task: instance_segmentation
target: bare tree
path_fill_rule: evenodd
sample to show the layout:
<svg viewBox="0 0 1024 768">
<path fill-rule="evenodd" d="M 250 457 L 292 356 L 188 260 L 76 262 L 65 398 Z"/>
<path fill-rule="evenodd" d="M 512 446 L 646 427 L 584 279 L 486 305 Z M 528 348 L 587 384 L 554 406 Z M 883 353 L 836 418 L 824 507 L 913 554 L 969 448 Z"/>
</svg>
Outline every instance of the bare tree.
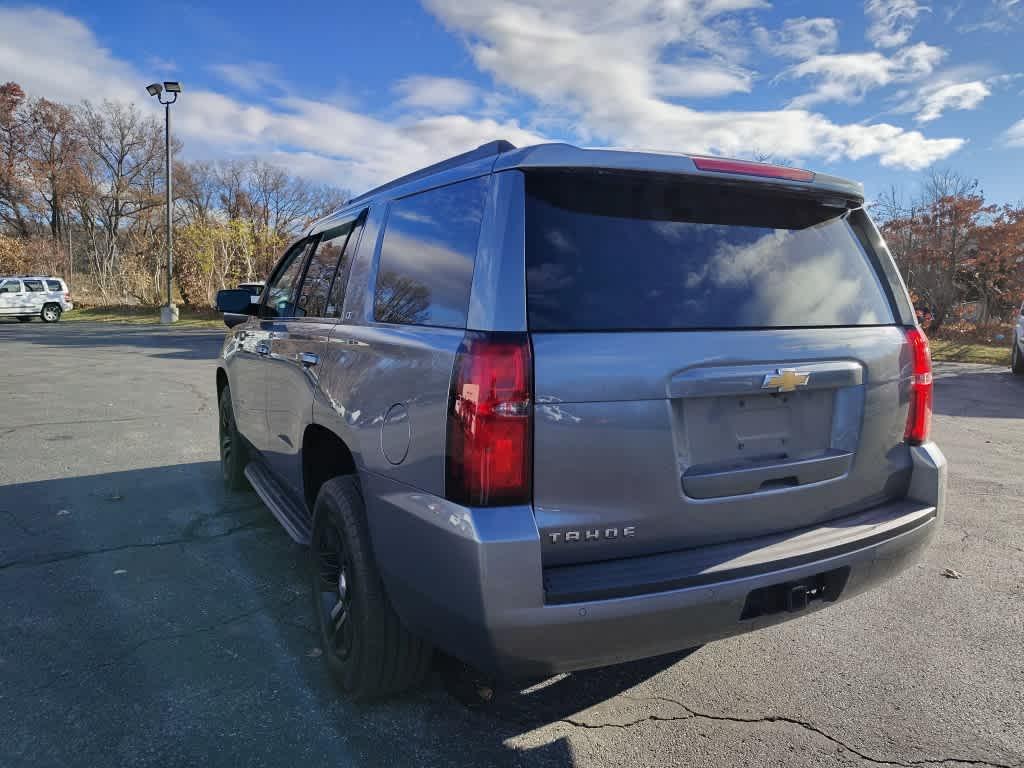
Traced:
<svg viewBox="0 0 1024 768">
<path fill-rule="evenodd" d="M 130 105 L 108 102 L 71 107 L 42 99 L 30 100 L 15 83 L 0 84 L 0 233 L 4 238 L 3 262 L 58 272 L 66 262 L 65 238 L 71 219 L 75 219 L 76 248 L 80 264 L 105 300 L 155 302 L 163 295 L 165 233 L 162 208 L 165 190 L 162 125 Z M 209 303 L 216 289 L 238 280 L 265 277 L 284 245 L 316 219 L 344 204 L 347 194 L 329 185 L 316 185 L 268 162 L 249 159 L 218 162 L 179 162 L 174 167 L 176 195 L 172 222 L 180 245 L 176 280 L 185 302 Z M 176 141 L 175 154 L 180 155 L 180 143 Z"/>
<path fill-rule="evenodd" d="M 72 191 L 80 181 L 80 156 L 82 149 L 81 138 L 73 111 L 64 105 L 40 98 L 34 101 L 29 110 L 29 127 L 27 135 L 26 148 L 29 170 L 37 196 L 45 210 L 51 236 L 56 241 L 60 241 L 64 229 Z"/>
<path fill-rule="evenodd" d="M 125 105 L 106 101 L 97 107 L 85 101 L 79 111 L 83 145 L 87 150 L 82 166 L 83 183 L 77 201 L 83 224 L 90 238 L 92 264 L 97 281 L 105 296 L 109 296 L 120 265 L 120 235 L 123 226 L 134 217 L 160 203 L 159 196 L 154 193 L 152 180 L 157 177 L 163 145 L 161 128 L 155 119 L 142 116 L 134 105 Z"/>
<path fill-rule="evenodd" d="M 8 82 L 0 86 L 0 221 L 12 230 L 15 235 L 25 237 L 31 234 L 30 217 L 27 209 L 30 199 L 30 192 L 27 182 L 28 178 L 26 146 L 29 122 L 28 114 L 24 104 L 25 93 L 16 83 Z"/>
<path fill-rule="evenodd" d="M 181 215 L 175 218 L 187 224 L 210 221 L 217 211 L 219 190 L 219 180 L 215 166 L 210 162 L 179 163 L 174 165 L 174 189 Z"/>
</svg>

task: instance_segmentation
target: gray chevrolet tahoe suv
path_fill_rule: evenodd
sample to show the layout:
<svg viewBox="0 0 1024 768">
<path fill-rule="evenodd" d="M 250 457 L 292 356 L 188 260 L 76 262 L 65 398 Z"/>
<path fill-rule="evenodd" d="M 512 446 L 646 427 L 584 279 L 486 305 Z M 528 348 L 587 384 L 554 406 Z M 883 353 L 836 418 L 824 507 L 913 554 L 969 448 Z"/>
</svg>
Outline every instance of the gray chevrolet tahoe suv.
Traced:
<svg viewBox="0 0 1024 768">
<path fill-rule="evenodd" d="M 310 548 L 312 593 L 326 662 L 347 692 L 363 698 L 397 692 L 424 677 L 434 647 L 496 678 L 522 678 L 605 665 L 676 651 L 799 616 L 881 585 L 917 559 L 942 522 L 946 460 L 929 438 L 932 380 L 928 347 L 887 248 L 864 210 L 861 186 L 810 171 L 715 158 L 495 142 L 374 189 L 315 225 L 282 256 L 256 306 L 245 291 L 223 291 L 217 299 L 229 327 L 217 373 L 223 474 L 230 487 L 250 484 L 294 539 Z"/>
</svg>

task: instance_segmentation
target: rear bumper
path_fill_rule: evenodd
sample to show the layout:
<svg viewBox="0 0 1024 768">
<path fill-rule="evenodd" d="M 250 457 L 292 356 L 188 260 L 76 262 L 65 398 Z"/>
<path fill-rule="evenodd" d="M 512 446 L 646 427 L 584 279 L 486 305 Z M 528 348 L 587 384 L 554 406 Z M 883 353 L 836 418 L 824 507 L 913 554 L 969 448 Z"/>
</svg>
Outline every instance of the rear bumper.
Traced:
<svg viewBox="0 0 1024 768">
<path fill-rule="evenodd" d="M 593 565 L 542 569 L 538 532 L 530 508 L 466 509 L 376 476 L 364 477 L 370 502 L 371 535 L 388 592 L 400 616 L 412 628 L 443 649 L 488 672 L 507 678 L 538 676 L 623 662 L 680 650 L 785 621 L 836 602 L 816 601 L 798 613 L 781 612 L 749 619 L 741 618 L 751 591 L 806 579 L 824 572 L 842 572 L 844 581 L 838 602 L 885 582 L 916 561 L 942 522 L 944 500 L 946 460 L 933 444 L 912 448 L 914 468 L 908 498 L 813 529 L 722 546 Z"/>
</svg>

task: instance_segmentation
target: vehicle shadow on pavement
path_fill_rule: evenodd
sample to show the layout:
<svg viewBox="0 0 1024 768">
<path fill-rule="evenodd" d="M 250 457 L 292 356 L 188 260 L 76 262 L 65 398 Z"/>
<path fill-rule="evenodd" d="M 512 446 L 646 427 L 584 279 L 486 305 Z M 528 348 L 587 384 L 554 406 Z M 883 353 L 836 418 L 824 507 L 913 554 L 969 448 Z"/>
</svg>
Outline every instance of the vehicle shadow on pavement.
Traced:
<svg viewBox="0 0 1024 768">
<path fill-rule="evenodd" d="M 305 550 L 292 542 L 253 493 L 225 493 L 218 463 L 210 461 L 0 486 L 0 701 L 0 740 L 4 766 L 181 765 L 227 766 L 336 765 L 380 766 L 431 765 L 574 765 L 575 758 L 567 738 L 528 734 L 545 725 L 570 722 L 576 713 L 614 697 L 674 664 L 681 655 L 563 676 L 523 691 L 503 690 L 487 711 L 471 711 L 447 695 L 436 673 L 422 689 L 391 701 L 370 705 L 353 704 L 338 692 L 328 676 L 314 630 Z"/>
<path fill-rule="evenodd" d="M 1015 375 L 1005 368 L 974 366 L 940 366 L 936 370 L 933 410 L 936 414 L 948 416 L 964 416 L 986 418 L 1024 418 L 1024 376 Z"/>
<path fill-rule="evenodd" d="M 0 338 L 12 338 L 46 347 L 87 349 L 108 348 L 131 348 L 148 357 L 183 360 L 196 360 L 215 359 L 220 355 L 225 332 L 214 329 L 175 329 L 155 327 L 141 327 L 128 324 L 100 324 L 77 322 L 51 325 L 37 324 L 25 325 L 18 323 L 0 327 Z"/>
</svg>

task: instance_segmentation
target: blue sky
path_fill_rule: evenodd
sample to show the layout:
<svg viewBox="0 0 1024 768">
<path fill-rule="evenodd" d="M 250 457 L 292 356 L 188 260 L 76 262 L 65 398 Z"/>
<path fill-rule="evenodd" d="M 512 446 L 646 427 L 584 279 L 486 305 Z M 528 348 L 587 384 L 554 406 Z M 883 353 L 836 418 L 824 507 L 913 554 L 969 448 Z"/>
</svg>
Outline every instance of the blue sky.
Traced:
<svg viewBox="0 0 1024 768">
<path fill-rule="evenodd" d="M 190 158 L 263 157 L 311 178 L 356 190 L 496 137 L 523 144 L 546 140 L 745 156 L 761 153 L 864 181 L 870 198 L 894 183 L 909 190 L 929 167 L 951 167 L 979 179 L 989 197 L 998 201 L 1024 200 L 1017 170 L 1024 160 L 1024 64 L 1018 41 L 1024 29 L 1024 0 L 875 0 L 828 3 L 791 0 L 589 0 L 573 3 L 528 0 L 323 3 L 224 2 L 211 5 L 144 3 L 126 10 L 125 4 L 95 0 L 0 6 L 0 81 L 16 80 L 31 94 L 72 102 L 82 97 L 134 100 L 144 109 L 154 109 L 143 88 L 151 80 L 180 79 L 187 90 L 174 108 L 175 128 Z"/>
</svg>

